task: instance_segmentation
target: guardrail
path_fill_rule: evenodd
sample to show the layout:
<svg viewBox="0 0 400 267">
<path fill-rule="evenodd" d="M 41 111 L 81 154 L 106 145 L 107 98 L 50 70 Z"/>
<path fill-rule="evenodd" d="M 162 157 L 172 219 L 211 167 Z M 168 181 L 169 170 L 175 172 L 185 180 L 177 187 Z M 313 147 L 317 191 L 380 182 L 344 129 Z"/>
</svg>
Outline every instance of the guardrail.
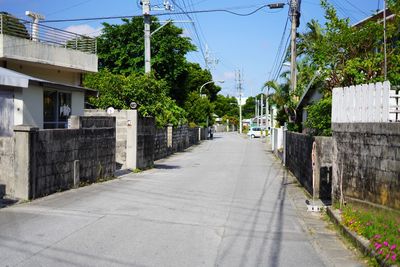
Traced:
<svg viewBox="0 0 400 267">
<path fill-rule="evenodd" d="M 38 42 L 80 51 L 93 54 L 96 54 L 97 50 L 97 45 L 96 38 L 94 38 L 66 31 L 25 20 L 16 18 L 12 16 L 4 14 L 0 14 L 0 34 L 3 34 L 26 39 Z"/>
</svg>

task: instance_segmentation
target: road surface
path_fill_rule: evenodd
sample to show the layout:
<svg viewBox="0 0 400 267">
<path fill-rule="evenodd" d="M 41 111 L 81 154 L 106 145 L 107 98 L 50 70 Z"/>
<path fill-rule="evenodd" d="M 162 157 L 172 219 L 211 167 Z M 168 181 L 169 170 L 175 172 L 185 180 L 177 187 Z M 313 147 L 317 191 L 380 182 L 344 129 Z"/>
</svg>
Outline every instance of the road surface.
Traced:
<svg viewBox="0 0 400 267">
<path fill-rule="evenodd" d="M 237 134 L 218 134 L 214 139 L 158 162 L 154 169 L 135 174 L 129 174 L 114 180 L 60 193 L 27 203 L 12 206 L 0 210 L 0 266 L 216 266 L 326 266 L 327 262 L 313 246 L 311 234 L 305 229 L 287 192 L 288 180 L 280 164 L 266 151 L 265 144 L 258 139 L 248 139 Z"/>
</svg>

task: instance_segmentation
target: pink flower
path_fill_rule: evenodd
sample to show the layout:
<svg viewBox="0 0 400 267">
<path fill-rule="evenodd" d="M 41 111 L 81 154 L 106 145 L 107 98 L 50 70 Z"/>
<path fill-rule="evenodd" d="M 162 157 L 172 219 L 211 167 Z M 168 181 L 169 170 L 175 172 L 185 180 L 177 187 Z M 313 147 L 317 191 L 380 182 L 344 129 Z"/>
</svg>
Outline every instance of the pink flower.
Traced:
<svg viewBox="0 0 400 267">
<path fill-rule="evenodd" d="M 394 246 L 393 244 L 390 248 L 390 250 L 394 250 L 396 247 L 395 243 Z"/>
<path fill-rule="evenodd" d="M 378 234 L 373 237 L 376 239 L 380 239 L 381 237 L 382 236 Z M 399 228 L 399 230 L 400 230 L 400 229 Z"/>
<path fill-rule="evenodd" d="M 389 246 L 389 243 L 386 241 L 385 241 L 382 243 L 386 246 Z"/>
<path fill-rule="evenodd" d="M 383 252 L 382 248 L 381 250 L 379 250 L 378 254 L 382 254 Z"/>
<path fill-rule="evenodd" d="M 393 261 L 396 261 L 396 254 L 393 254 L 391 258 Z"/>
<path fill-rule="evenodd" d="M 382 246 L 383 245 L 379 243 L 375 243 L 375 245 L 374 243 L 375 249 L 380 249 Z"/>
</svg>

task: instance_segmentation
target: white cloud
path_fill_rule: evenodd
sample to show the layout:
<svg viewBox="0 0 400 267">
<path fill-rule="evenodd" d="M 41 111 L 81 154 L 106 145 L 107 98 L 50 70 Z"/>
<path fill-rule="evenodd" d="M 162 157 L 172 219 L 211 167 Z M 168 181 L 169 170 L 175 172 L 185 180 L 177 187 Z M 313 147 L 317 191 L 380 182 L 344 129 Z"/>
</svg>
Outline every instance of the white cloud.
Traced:
<svg viewBox="0 0 400 267">
<path fill-rule="evenodd" d="M 90 36 L 93 37 L 99 36 L 101 33 L 102 27 L 94 28 L 89 25 L 85 24 L 81 24 L 83 25 L 75 25 L 65 28 L 65 31 L 73 32 L 73 33 Z"/>
</svg>

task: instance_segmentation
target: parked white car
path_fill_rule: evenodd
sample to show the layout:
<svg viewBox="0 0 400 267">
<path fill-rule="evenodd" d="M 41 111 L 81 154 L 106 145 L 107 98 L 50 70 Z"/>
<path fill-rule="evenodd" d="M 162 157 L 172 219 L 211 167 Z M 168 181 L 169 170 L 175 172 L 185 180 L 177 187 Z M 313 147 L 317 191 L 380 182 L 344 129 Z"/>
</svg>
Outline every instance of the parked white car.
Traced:
<svg viewBox="0 0 400 267">
<path fill-rule="evenodd" d="M 261 137 L 262 135 L 262 128 L 258 127 L 251 127 L 248 133 L 247 132 L 247 136 L 251 137 L 249 138 Z"/>
</svg>

